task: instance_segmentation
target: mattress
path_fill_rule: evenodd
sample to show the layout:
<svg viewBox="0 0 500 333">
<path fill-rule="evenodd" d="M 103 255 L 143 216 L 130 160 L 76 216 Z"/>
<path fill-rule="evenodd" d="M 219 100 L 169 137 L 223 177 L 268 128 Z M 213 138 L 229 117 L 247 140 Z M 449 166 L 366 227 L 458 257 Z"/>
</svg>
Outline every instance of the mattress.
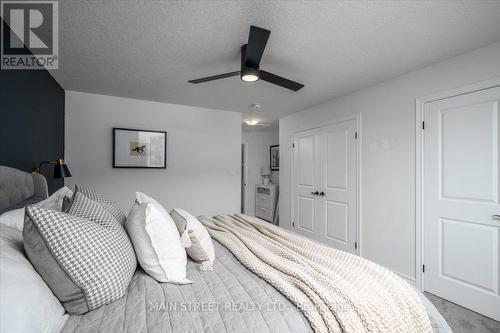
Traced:
<svg viewBox="0 0 500 333">
<path fill-rule="evenodd" d="M 213 272 L 200 272 L 194 262 L 188 260 L 187 271 L 188 278 L 195 281 L 192 285 L 178 285 L 156 282 L 139 268 L 130 284 L 126 297 L 83 315 L 73 315 L 68 318 L 61 332 L 228 332 L 313 332 L 307 320 L 299 310 L 285 297 L 265 281 L 247 269 L 224 247 L 214 239 L 216 258 Z M 435 332 L 452 332 L 446 322 L 433 305 L 419 292 L 430 317 L 431 323 Z"/>
</svg>

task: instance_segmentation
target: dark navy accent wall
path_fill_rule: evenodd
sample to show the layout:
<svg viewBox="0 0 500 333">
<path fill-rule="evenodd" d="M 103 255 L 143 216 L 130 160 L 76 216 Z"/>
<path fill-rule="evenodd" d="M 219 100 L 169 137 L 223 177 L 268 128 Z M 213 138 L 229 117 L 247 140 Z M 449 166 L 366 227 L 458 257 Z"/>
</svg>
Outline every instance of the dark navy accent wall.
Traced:
<svg viewBox="0 0 500 333">
<path fill-rule="evenodd" d="M 47 70 L 0 70 L 0 165 L 5 165 L 29 172 L 42 161 L 53 160 L 64 157 L 64 124 L 65 92 Z M 64 185 L 63 179 L 52 179 L 52 166 L 47 165 L 41 168 L 47 180 L 50 194 Z"/>
</svg>

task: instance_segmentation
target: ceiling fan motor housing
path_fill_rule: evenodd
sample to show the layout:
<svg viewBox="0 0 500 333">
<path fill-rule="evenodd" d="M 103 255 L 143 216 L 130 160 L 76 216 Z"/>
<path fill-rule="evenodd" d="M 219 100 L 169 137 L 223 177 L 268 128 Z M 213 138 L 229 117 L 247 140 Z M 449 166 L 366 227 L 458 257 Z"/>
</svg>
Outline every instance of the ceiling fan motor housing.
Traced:
<svg viewBox="0 0 500 333">
<path fill-rule="evenodd" d="M 241 46 L 241 61 L 240 78 L 242 81 L 249 82 L 257 81 L 259 78 L 259 66 L 255 66 L 251 64 L 245 63 L 246 52 L 247 44 L 245 44 Z"/>
</svg>

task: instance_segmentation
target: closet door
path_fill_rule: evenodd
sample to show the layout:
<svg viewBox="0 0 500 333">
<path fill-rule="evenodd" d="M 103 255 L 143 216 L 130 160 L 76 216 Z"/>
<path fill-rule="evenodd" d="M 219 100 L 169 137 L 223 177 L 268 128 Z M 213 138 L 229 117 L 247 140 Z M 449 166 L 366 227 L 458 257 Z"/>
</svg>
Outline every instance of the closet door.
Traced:
<svg viewBox="0 0 500 333">
<path fill-rule="evenodd" d="M 317 197 L 319 193 L 318 189 L 320 173 L 320 129 L 315 129 L 296 133 L 294 137 L 293 150 L 294 154 L 293 183 L 294 190 L 293 195 L 294 220 L 292 225 L 295 232 L 299 233 L 313 239 L 319 240 L 318 214 L 319 210 Z"/>
<path fill-rule="evenodd" d="M 319 241 L 326 244 L 347 252 L 356 253 L 357 227 L 357 147 L 355 138 L 357 125 L 355 120 L 350 120 L 323 127 L 321 133 L 321 152 L 319 186 L 320 194 L 317 201 L 320 208 L 318 212 Z"/>
</svg>

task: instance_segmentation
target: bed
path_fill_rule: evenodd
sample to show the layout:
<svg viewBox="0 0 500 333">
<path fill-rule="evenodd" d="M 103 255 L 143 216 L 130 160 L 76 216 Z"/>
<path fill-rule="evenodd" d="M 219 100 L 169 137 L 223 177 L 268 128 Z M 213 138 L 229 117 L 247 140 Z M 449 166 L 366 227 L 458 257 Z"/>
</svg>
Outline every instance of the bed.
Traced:
<svg viewBox="0 0 500 333">
<path fill-rule="evenodd" d="M 201 272 L 194 261 L 188 260 L 187 275 L 195 283 L 183 285 L 157 282 L 145 273 L 139 266 L 130 283 L 125 296 L 114 302 L 82 315 L 71 315 L 60 313 L 54 331 L 67 332 L 301 332 L 314 332 L 308 319 L 290 300 L 269 283 L 244 265 L 226 246 L 213 239 L 216 256 L 213 271 Z M 16 193 L 16 198 L 7 202 L 17 205 L 35 194 L 35 186 L 31 186 L 32 175 L 12 168 L 0 167 L 1 194 L 8 197 L 10 193 Z M 434 332 L 451 332 L 450 328 L 438 311 L 423 294 L 417 291 L 428 315 Z M 0 321 L 12 316 L 13 311 L 33 311 L 33 304 L 20 304 L 21 308 L 13 309 L 11 305 L 15 303 L 13 293 L 0 293 Z M 2 247 L 10 245 L 14 248 L 22 249 L 22 233 L 12 226 L 0 225 L 0 232 L 2 239 Z M 2 259 L 0 266 L 1 279 L 0 286 L 5 285 L 3 272 L 9 269 L 10 261 Z M 4 177 L 24 179 L 20 182 L 6 181 Z M 25 189 L 19 191 L 19 183 L 28 184 Z M 42 320 L 50 321 L 54 318 L 45 318 L 41 315 Z M 38 178 L 36 182 L 43 184 L 44 180 Z M 10 280 L 9 289 L 15 287 Z M 17 288 L 24 288 L 21 284 Z"/>
</svg>

